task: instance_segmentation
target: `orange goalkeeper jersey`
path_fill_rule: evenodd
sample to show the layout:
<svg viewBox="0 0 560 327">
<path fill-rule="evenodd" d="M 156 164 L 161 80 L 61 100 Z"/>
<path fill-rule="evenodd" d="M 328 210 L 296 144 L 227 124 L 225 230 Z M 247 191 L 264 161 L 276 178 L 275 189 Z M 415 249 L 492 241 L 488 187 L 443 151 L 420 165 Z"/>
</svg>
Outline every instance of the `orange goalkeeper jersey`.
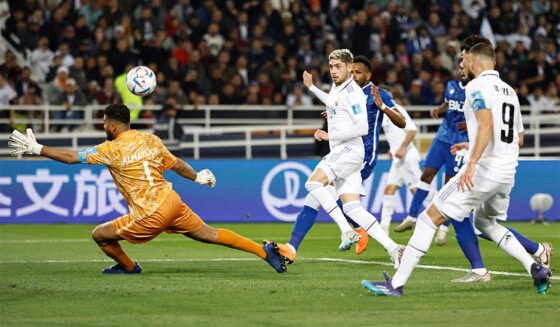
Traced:
<svg viewBox="0 0 560 327">
<path fill-rule="evenodd" d="M 129 130 L 118 135 L 114 141 L 106 141 L 94 147 L 79 152 L 80 162 L 91 164 L 102 164 L 108 166 L 110 172 L 117 187 L 128 204 L 130 214 L 134 220 L 144 218 L 155 212 L 164 201 L 172 189 L 172 184 L 163 179 L 163 172 L 173 167 L 178 159 L 170 153 L 157 136 L 133 130 Z"/>
</svg>

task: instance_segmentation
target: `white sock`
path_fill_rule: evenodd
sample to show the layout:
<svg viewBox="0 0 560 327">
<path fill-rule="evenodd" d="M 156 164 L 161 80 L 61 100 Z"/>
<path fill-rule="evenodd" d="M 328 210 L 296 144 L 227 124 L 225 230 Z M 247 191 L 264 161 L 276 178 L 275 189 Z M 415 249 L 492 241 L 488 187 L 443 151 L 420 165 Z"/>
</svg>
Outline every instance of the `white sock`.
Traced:
<svg viewBox="0 0 560 327">
<path fill-rule="evenodd" d="M 414 223 L 417 221 L 417 218 L 410 216 L 408 216 L 404 219 L 407 220 L 408 220 Z"/>
<path fill-rule="evenodd" d="M 534 255 L 536 256 L 540 256 L 543 252 L 545 250 L 544 246 L 540 243 L 539 242 L 538 249 Z"/>
<path fill-rule="evenodd" d="M 319 202 L 310 194 L 308 193 L 305 199 L 304 204 L 304 205 L 314 209 L 317 210 L 319 210 L 320 206 Z"/>
<path fill-rule="evenodd" d="M 487 269 L 485 268 L 475 268 L 477 269 L 472 269 L 472 273 L 473 272 L 477 274 L 482 276 L 486 275 L 487 271 Z"/>
<path fill-rule="evenodd" d="M 493 241 L 503 250 L 511 256 L 518 260 L 522 263 L 530 275 L 531 272 L 531 265 L 535 262 L 532 256 L 528 254 L 513 234 L 506 228 L 496 223 L 496 220 L 481 219 L 477 218 L 476 220 L 477 226 L 483 233 L 485 235 Z"/>
<path fill-rule="evenodd" d="M 395 288 L 405 285 L 415 267 L 428 250 L 435 234 L 437 227 L 431 220 L 425 211 L 423 211 L 418 218 L 414 232 L 403 254 L 400 266 L 393 278 L 392 285 Z"/>
<path fill-rule="evenodd" d="M 351 201 L 343 205 L 344 213 L 361 226 L 368 234 L 382 245 L 389 253 L 393 253 L 398 246 L 385 232 L 380 225 L 375 217 L 368 212 L 364 209 L 359 201 Z"/>
<path fill-rule="evenodd" d="M 418 185 L 418 189 L 421 189 L 428 192 L 430 191 L 430 184 L 426 183 L 427 182 L 420 181 Z"/>
<path fill-rule="evenodd" d="M 438 191 L 436 190 L 430 190 L 427 196 L 424 201 L 424 203 L 431 203 L 433 199 L 438 193 Z"/>
<path fill-rule="evenodd" d="M 387 195 L 387 193 L 384 197 L 383 206 L 381 216 L 381 224 L 384 229 L 388 229 L 390 225 L 394 211 L 394 195 Z"/>
<path fill-rule="evenodd" d="M 449 228 L 449 226 L 443 225 L 443 224 L 439 226 L 439 229 L 442 231 L 448 232 Z"/>
<path fill-rule="evenodd" d="M 335 200 L 334 200 L 329 192 L 321 183 L 312 181 L 305 182 L 305 186 L 309 193 L 319 202 L 321 206 L 337 224 L 340 229 L 342 233 L 354 230 L 348 223 L 344 216 L 341 209 L 338 206 Z"/>
<path fill-rule="evenodd" d="M 292 245 L 289 243 L 287 245 L 295 254 L 297 252 L 296 248 Z"/>
</svg>

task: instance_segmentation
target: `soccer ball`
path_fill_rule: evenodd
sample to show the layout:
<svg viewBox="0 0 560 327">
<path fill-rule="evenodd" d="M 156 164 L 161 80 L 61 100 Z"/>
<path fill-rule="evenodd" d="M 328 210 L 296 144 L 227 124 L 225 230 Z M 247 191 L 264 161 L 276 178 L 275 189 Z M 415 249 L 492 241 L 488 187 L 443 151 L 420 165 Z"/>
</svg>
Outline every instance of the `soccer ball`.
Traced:
<svg viewBox="0 0 560 327">
<path fill-rule="evenodd" d="M 156 86 L 156 77 L 154 73 L 150 68 L 143 66 L 138 66 L 133 68 L 128 72 L 126 80 L 126 84 L 131 93 L 138 96 L 144 96 L 148 95 L 153 92 Z"/>
</svg>

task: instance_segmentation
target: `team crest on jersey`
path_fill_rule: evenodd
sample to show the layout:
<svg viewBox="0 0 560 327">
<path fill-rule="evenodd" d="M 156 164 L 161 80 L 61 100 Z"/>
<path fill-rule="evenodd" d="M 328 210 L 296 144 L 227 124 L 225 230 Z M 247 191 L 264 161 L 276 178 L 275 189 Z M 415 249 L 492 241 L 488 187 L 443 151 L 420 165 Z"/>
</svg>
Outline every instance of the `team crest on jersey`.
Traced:
<svg viewBox="0 0 560 327">
<path fill-rule="evenodd" d="M 454 88 L 453 90 L 452 88 L 449 92 L 451 93 L 449 94 L 454 94 L 455 92 Z"/>
<path fill-rule="evenodd" d="M 354 115 L 356 115 L 362 112 L 362 110 L 360 104 L 355 104 L 351 106 L 353 107 L 352 108 Z"/>
</svg>

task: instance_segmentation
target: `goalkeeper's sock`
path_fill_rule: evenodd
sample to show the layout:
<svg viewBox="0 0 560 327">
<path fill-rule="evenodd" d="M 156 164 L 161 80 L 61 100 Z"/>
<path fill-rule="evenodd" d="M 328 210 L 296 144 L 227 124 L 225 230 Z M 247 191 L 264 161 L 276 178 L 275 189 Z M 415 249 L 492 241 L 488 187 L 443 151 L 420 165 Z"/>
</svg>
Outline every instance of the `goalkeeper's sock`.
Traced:
<svg viewBox="0 0 560 327">
<path fill-rule="evenodd" d="M 265 259 L 267 255 L 263 248 L 263 246 L 253 241 L 226 229 L 217 229 L 218 233 L 217 239 L 214 243 L 232 248 L 233 248 L 252 253 L 258 256 L 263 259 Z"/>
<path fill-rule="evenodd" d="M 514 229 L 509 227 L 505 227 L 511 232 L 512 232 L 519 242 L 525 249 L 528 252 L 534 255 L 536 254 L 539 249 L 539 243 L 537 243 L 525 237 L 518 232 Z"/>
<path fill-rule="evenodd" d="M 294 248 L 295 252 L 299 247 L 305 236 L 313 225 L 315 221 L 318 211 L 310 206 L 304 205 L 303 209 L 299 213 L 294 224 L 292 232 L 291 237 L 288 243 L 290 245 Z M 308 197 L 313 197 L 308 194 Z"/>
<path fill-rule="evenodd" d="M 114 241 L 105 246 L 100 246 L 101 250 L 108 256 L 123 266 L 124 266 L 126 271 L 132 271 L 137 264 L 129 258 L 123 250 L 120 245 L 118 241 Z"/>
<path fill-rule="evenodd" d="M 430 186 L 429 184 L 424 182 L 420 181 L 416 191 L 413 196 L 413 197 L 409 210 L 409 216 L 411 216 L 415 218 L 418 217 L 419 212 L 423 202 L 429 194 Z"/>
</svg>

